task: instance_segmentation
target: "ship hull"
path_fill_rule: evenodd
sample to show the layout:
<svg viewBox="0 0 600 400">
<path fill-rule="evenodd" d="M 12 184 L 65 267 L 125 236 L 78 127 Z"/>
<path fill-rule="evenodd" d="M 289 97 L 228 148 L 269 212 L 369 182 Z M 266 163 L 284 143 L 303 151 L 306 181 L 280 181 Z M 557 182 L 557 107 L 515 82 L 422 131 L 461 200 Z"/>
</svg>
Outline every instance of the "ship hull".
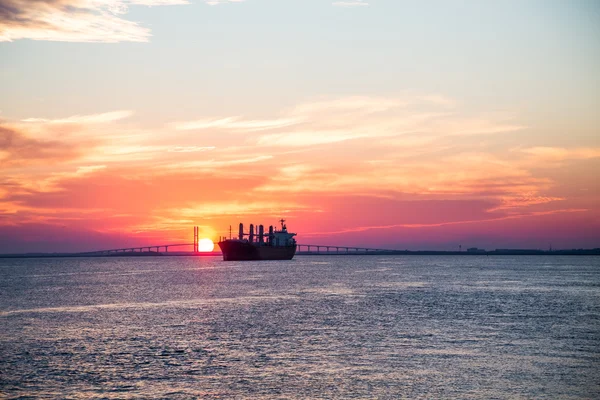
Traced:
<svg viewBox="0 0 600 400">
<path fill-rule="evenodd" d="M 290 260 L 294 257 L 297 247 L 295 244 L 292 246 L 284 246 L 274 247 L 266 245 L 264 246 L 257 246 L 250 243 L 232 240 L 226 240 L 218 243 L 221 249 L 224 261 L 246 261 L 269 260 Z"/>
</svg>

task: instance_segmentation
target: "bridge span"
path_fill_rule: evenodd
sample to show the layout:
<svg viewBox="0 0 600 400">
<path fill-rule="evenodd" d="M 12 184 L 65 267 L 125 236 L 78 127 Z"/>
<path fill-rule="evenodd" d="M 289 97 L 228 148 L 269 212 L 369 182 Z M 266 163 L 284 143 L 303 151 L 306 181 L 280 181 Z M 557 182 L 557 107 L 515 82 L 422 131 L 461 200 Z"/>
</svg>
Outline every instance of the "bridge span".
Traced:
<svg viewBox="0 0 600 400">
<path fill-rule="evenodd" d="M 305 244 L 298 244 L 296 255 L 315 255 L 319 254 L 328 255 L 348 255 L 371 254 L 386 254 L 396 252 L 398 250 L 392 250 L 372 248 L 325 245 Z"/>
<path fill-rule="evenodd" d="M 135 253 L 158 254 L 168 255 L 169 248 L 180 247 L 192 247 L 190 254 L 202 254 L 199 250 L 199 228 L 194 225 L 194 230 L 193 243 L 179 243 L 122 248 L 101 250 L 76 254 L 86 256 L 119 255 L 117 254 L 128 255 Z M 327 245 L 307 244 L 297 244 L 297 255 L 316 255 L 320 254 L 327 255 L 347 255 L 370 254 L 390 254 L 398 251 L 396 250 L 391 250 L 372 248 Z"/>
<path fill-rule="evenodd" d="M 297 255 L 361 255 L 390 254 L 398 251 L 396 250 L 391 250 L 361 247 L 338 246 L 328 245 L 305 244 L 297 244 Z M 169 255 L 169 248 L 186 247 L 191 247 L 190 255 L 203 253 L 199 251 L 196 243 L 175 243 L 173 244 L 168 244 L 123 248 L 101 250 L 89 252 L 78 253 L 78 255 L 86 256 L 117 255 L 129 255 L 133 253 L 152 253 L 165 255 Z"/>
<path fill-rule="evenodd" d="M 159 253 L 169 253 L 169 248 L 178 247 L 190 246 L 195 246 L 195 243 L 184 243 L 180 244 L 174 243 L 176 244 L 156 245 L 146 246 L 125 248 L 113 249 L 101 250 L 89 252 L 78 253 L 76 254 L 83 255 L 113 255 L 121 253 L 134 253 L 136 252 L 141 253 L 145 252 L 150 253 L 150 252 Z M 160 250 L 164 248 L 164 252 Z M 197 252 L 196 250 L 191 253 Z"/>
</svg>

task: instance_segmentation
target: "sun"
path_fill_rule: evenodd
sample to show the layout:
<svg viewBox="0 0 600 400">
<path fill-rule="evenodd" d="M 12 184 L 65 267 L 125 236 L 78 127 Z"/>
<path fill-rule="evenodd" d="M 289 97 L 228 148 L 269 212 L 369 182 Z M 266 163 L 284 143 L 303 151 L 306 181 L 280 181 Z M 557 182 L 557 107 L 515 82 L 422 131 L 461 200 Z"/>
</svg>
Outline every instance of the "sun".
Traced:
<svg viewBox="0 0 600 400">
<path fill-rule="evenodd" d="M 214 248 L 214 244 L 212 240 L 207 238 L 203 239 L 200 239 L 198 243 L 198 251 L 201 252 L 212 252 Z"/>
</svg>

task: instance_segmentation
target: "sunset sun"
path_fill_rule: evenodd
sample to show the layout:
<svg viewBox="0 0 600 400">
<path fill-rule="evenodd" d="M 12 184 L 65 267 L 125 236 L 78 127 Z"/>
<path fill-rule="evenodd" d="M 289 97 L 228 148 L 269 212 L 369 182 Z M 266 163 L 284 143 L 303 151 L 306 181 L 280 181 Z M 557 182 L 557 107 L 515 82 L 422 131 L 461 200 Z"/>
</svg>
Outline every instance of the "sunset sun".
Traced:
<svg viewBox="0 0 600 400">
<path fill-rule="evenodd" d="M 200 239 L 198 243 L 199 248 L 197 249 L 201 252 L 212 252 L 214 249 L 214 244 L 212 240 L 207 238 L 203 239 Z"/>
</svg>

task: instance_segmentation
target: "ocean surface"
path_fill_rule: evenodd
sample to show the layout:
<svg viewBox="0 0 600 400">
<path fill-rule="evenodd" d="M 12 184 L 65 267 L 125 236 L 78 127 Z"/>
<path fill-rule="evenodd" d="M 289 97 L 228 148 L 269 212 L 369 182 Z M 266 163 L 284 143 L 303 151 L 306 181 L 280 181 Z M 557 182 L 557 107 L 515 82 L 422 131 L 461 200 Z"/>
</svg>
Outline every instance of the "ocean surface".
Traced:
<svg viewBox="0 0 600 400">
<path fill-rule="evenodd" d="M 299 256 L 290 262 L 228 262 L 212 257 L 91 258 L 65 259 L 0 259 L 0 398 L 270 398 L 332 399 L 336 398 L 587 399 L 600 398 L 600 257 L 504 256 Z"/>
</svg>

